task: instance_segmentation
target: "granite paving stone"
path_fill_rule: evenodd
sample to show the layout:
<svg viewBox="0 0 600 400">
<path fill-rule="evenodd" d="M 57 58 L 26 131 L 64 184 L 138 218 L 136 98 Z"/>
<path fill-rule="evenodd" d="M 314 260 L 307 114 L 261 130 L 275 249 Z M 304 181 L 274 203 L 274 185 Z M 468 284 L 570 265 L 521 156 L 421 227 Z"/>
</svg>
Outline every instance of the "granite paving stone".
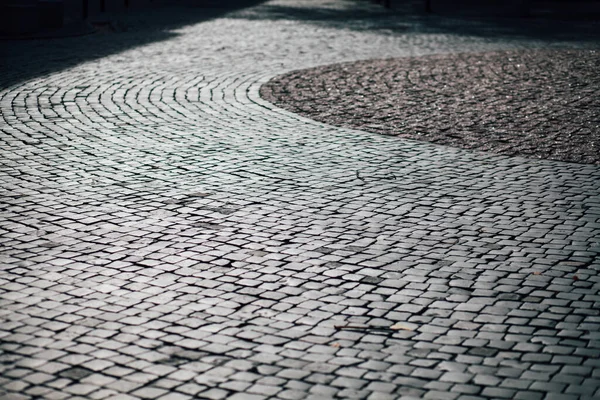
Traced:
<svg viewBox="0 0 600 400">
<path fill-rule="evenodd" d="M 180 4 L 107 15 L 111 27 L 83 37 L 0 41 L 0 398 L 5 399 L 379 399 L 591 399 L 600 395 L 600 169 L 597 161 L 600 26 L 590 18 L 582 20 L 454 17 L 419 12 L 417 1 L 395 2 L 393 9 L 360 0 L 233 1 L 229 6 L 204 7 L 182 0 Z"/>
</svg>

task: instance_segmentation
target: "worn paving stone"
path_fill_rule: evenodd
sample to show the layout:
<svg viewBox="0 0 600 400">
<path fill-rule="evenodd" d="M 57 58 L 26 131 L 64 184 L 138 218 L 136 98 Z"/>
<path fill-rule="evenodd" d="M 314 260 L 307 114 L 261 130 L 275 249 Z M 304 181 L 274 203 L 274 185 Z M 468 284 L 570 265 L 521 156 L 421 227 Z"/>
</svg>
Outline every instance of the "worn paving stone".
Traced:
<svg viewBox="0 0 600 400">
<path fill-rule="evenodd" d="M 373 59 L 516 51 L 527 54 L 568 47 L 576 51 L 599 47 L 593 24 L 534 20 L 524 29 L 520 21 L 493 24 L 384 10 L 366 1 L 322 0 L 306 2 L 271 1 L 227 14 L 214 15 L 198 8 L 117 17 L 119 30 L 77 38 L 3 43 L 0 98 L 2 147 L 0 153 L 0 397 L 9 399 L 64 398 L 269 398 L 592 398 L 600 395 L 599 339 L 600 335 L 600 171 L 599 166 L 502 156 L 405 140 L 324 124 L 278 108 L 259 96 L 260 87 L 275 76 L 295 70 L 343 62 Z"/>
</svg>

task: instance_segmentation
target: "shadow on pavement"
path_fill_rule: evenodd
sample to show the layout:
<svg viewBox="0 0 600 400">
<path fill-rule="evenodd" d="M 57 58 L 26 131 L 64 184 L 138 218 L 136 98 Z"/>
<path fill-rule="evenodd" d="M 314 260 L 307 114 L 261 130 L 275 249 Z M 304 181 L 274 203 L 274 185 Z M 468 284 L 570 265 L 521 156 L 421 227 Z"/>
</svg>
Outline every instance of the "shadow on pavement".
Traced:
<svg viewBox="0 0 600 400">
<path fill-rule="evenodd" d="M 330 2 L 286 2 L 263 4 L 266 0 L 177 0 L 177 6 L 166 6 L 114 15 L 108 20 L 112 23 L 97 26 L 98 32 L 90 35 L 66 38 L 0 41 L 0 90 L 28 80 L 139 46 L 169 39 L 177 35 L 175 29 L 225 16 L 233 18 L 253 20 L 293 20 L 328 28 L 367 31 L 384 35 L 404 34 L 412 32 L 438 34 L 449 34 L 484 37 L 494 40 L 526 39 L 571 41 L 597 43 L 600 36 L 600 24 L 596 21 L 562 20 L 542 17 L 520 18 L 494 18 L 438 15 L 424 13 L 421 0 L 408 0 L 398 3 L 391 9 L 375 6 L 368 0 L 350 0 Z"/>
<path fill-rule="evenodd" d="M 105 15 L 105 22 L 101 21 L 96 26 L 96 33 L 80 36 L 33 39 L 23 40 L 16 39 L 0 40 L 0 90 L 48 74 L 69 68 L 84 62 L 100 58 L 146 44 L 166 40 L 178 35 L 173 30 L 189 25 L 211 20 L 242 9 L 259 4 L 266 0 L 203 1 L 201 6 L 198 1 L 188 0 L 179 0 L 178 5 L 156 7 L 119 14 Z"/>
<path fill-rule="evenodd" d="M 397 1 L 393 8 L 373 7 L 366 0 L 345 1 L 346 8 L 308 7 L 289 5 L 268 4 L 236 14 L 237 18 L 280 20 L 296 20 L 336 29 L 347 29 L 378 32 L 393 34 L 409 32 L 451 34 L 496 38 L 504 40 L 519 39 L 556 40 L 584 42 L 597 42 L 600 37 L 600 15 L 596 18 L 589 14 L 559 15 L 534 15 L 530 17 L 508 17 L 485 15 L 473 15 L 425 13 L 424 1 L 420 0 Z"/>
</svg>

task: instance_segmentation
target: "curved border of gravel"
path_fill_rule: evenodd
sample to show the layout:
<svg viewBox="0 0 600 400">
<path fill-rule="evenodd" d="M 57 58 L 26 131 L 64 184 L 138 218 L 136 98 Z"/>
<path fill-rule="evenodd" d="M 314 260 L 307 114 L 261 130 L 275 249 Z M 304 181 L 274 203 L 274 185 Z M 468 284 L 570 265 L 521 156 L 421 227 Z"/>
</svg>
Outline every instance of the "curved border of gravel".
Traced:
<svg viewBox="0 0 600 400">
<path fill-rule="evenodd" d="M 451 54 L 404 58 L 372 60 L 336 64 L 289 72 L 274 78 L 260 88 L 261 97 L 285 109 L 324 123 L 428 142 L 507 155 L 600 165 L 600 73 L 600 50 L 526 50 L 479 53 Z"/>
</svg>

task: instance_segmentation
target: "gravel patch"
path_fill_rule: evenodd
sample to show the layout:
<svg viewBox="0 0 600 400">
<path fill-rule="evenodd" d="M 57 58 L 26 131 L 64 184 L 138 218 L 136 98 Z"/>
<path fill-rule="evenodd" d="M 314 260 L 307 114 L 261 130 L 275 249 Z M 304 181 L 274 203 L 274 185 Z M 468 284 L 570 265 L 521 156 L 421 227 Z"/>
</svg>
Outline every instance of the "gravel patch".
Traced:
<svg viewBox="0 0 600 400">
<path fill-rule="evenodd" d="M 426 56 L 420 57 L 363 61 L 331 65 L 291 72 L 273 79 L 261 88 L 261 96 L 281 107 L 321 122 L 399 137 L 500 154 L 600 165 L 600 50 L 527 50 Z"/>
</svg>

